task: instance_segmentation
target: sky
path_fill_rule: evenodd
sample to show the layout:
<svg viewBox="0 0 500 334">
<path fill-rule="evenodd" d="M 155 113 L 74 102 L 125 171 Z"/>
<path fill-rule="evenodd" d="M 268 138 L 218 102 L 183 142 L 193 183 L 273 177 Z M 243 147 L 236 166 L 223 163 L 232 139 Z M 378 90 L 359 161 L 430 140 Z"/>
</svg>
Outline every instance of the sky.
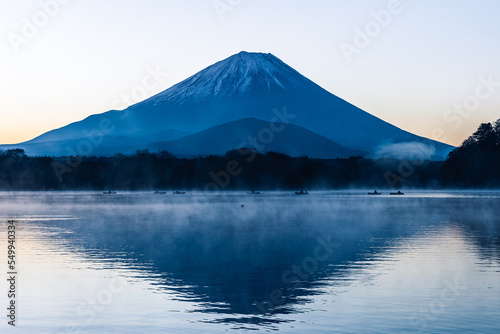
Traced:
<svg viewBox="0 0 500 334">
<path fill-rule="evenodd" d="M 162 91 L 206 67 L 243 50 L 273 54 L 325 89 L 370 113 L 407 131 L 458 146 L 483 122 L 492 122 L 500 118 L 500 2 L 493 0 L 468 1 L 464 0 L 384 0 L 131 0 L 0 0 L 0 144 L 12 144 L 29 140 L 45 132 L 105 111 L 124 108 Z"/>
</svg>

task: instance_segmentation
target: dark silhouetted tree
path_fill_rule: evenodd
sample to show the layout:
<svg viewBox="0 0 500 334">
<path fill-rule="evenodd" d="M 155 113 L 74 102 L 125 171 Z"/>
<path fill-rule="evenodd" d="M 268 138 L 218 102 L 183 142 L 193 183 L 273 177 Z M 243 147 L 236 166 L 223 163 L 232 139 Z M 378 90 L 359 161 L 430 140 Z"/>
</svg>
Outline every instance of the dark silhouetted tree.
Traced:
<svg viewBox="0 0 500 334">
<path fill-rule="evenodd" d="M 442 169 L 442 176 L 445 184 L 460 187 L 500 187 L 500 119 L 493 124 L 489 123 L 482 123 L 476 131 L 457 148 L 450 153 Z"/>
</svg>

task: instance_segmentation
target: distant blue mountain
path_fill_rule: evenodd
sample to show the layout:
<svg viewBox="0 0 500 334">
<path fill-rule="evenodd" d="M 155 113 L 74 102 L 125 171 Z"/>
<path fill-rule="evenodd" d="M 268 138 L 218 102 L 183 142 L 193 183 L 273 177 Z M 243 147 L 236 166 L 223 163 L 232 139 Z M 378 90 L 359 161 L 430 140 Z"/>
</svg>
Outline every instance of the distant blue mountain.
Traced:
<svg viewBox="0 0 500 334">
<path fill-rule="evenodd" d="M 239 148 L 252 148 L 259 153 L 263 153 L 272 151 L 286 154 L 292 157 L 309 156 L 320 158 L 330 158 L 358 156 L 366 154 L 366 152 L 354 150 L 340 145 L 326 138 L 304 128 L 295 125 L 276 122 L 271 125 L 267 122 L 252 118 L 247 118 L 216 126 L 176 140 L 168 142 L 154 143 L 148 146 L 150 150 L 157 151 L 164 149 L 178 156 L 214 155 L 223 155 L 228 151 Z M 265 128 L 263 140 L 259 140 L 258 134 Z M 271 128 L 280 129 L 274 133 Z M 248 140 L 252 137 L 256 140 Z"/>
<path fill-rule="evenodd" d="M 208 154 L 220 154 L 229 149 L 236 149 L 235 145 L 241 138 L 230 126 L 238 126 L 238 132 L 256 136 L 260 130 L 255 126 L 257 120 L 263 121 L 262 126 L 271 121 L 296 125 L 275 138 L 278 142 L 267 145 L 281 152 L 295 152 L 312 157 L 343 157 L 348 152 L 358 152 L 370 157 L 380 154 L 386 157 L 419 156 L 424 154 L 433 159 L 443 159 L 454 147 L 415 135 L 400 129 L 358 108 L 323 89 L 271 54 L 241 52 L 204 69 L 191 77 L 152 97 L 121 111 L 115 110 L 90 116 L 83 120 L 46 133 L 31 140 L 17 145 L 2 145 L 1 149 L 16 147 L 24 148 L 29 155 L 67 155 L 71 150 L 84 154 L 100 154 L 127 153 L 134 149 L 170 150 L 179 155 Z"/>
</svg>

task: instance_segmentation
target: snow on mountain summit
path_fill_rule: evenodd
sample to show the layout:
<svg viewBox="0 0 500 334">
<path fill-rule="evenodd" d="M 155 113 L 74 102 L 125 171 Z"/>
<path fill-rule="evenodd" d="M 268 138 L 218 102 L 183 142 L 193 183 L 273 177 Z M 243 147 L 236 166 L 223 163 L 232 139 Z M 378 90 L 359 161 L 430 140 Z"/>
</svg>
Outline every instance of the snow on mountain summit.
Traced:
<svg viewBox="0 0 500 334">
<path fill-rule="evenodd" d="M 254 93 L 260 93 L 264 91 L 275 92 L 282 90 L 294 89 L 303 90 L 316 85 L 308 79 L 270 53 L 253 53 L 243 51 L 210 66 L 181 82 L 145 101 L 154 105 L 164 104 L 175 105 L 204 101 L 220 97 L 242 96 Z"/>
<path fill-rule="evenodd" d="M 99 148 L 103 154 L 130 152 L 126 149 L 174 149 L 168 142 L 185 143 L 185 147 L 176 147 L 176 154 L 218 154 L 241 143 L 241 134 L 256 136 L 262 128 L 255 122 L 247 121 L 252 119 L 262 122 L 269 122 L 277 117 L 304 130 L 296 132 L 284 131 L 282 137 L 266 148 L 290 153 L 294 152 L 313 157 L 339 157 L 339 151 L 331 143 L 335 143 L 352 151 L 380 154 L 383 149 L 405 146 L 420 152 L 419 145 L 425 144 L 440 159 L 445 159 L 452 147 L 405 131 L 370 114 L 323 89 L 271 54 L 241 52 L 208 67 L 166 90 L 146 100 L 133 105 L 125 110 L 114 110 L 94 115 L 43 134 L 30 141 L 13 146 L 2 146 L 1 149 L 22 148 L 34 155 L 74 155 L 80 144 L 89 142 L 86 133 L 93 133 L 100 128 L 103 121 L 110 122 L 114 125 L 112 133 L 104 136 Z M 390 150 L 389 156 L 396 154 L 396 150 Z M 201 148 L 199 152 L 193 151 L 193 147 Z M 411 150 L 407 148 L 407 153 L 414 156 Z M 154 145 L 161 142 L 162 148 Z M 306 141 L 310 147 L 302 146 Z"/>
</svg>

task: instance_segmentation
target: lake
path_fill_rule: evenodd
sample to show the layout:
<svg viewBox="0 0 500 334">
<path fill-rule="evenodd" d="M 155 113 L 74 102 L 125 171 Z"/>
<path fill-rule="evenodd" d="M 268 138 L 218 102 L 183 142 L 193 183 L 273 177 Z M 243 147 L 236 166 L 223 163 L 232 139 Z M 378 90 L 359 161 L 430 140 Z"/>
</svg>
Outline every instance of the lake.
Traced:
<svg viewBox="0 0 500 334">
<path fill-rule="evenodd" d="M 264 192 L 257 196 L 239 192 L 216 194 L 197 193 L 156 195 L 151 192 L 127 192 L 110 195 L 94 192 L 0 192 L 0 250 L 3 273 L 7 276 L 7 220 L 16 220 L 17 292 L 16 329 L 7 324 L 8 284 L 4 278 L 0 284 L 3 315 L 0 331 L 11 333 L 207 333 L 264 331 L 294 333 L 499 333 L 500 326 L 500 192 L 408 192 L 403 196 L 370 196 L 364 191 L 324 191 L 302 196 L 289 192 Z"/>
</svg>

